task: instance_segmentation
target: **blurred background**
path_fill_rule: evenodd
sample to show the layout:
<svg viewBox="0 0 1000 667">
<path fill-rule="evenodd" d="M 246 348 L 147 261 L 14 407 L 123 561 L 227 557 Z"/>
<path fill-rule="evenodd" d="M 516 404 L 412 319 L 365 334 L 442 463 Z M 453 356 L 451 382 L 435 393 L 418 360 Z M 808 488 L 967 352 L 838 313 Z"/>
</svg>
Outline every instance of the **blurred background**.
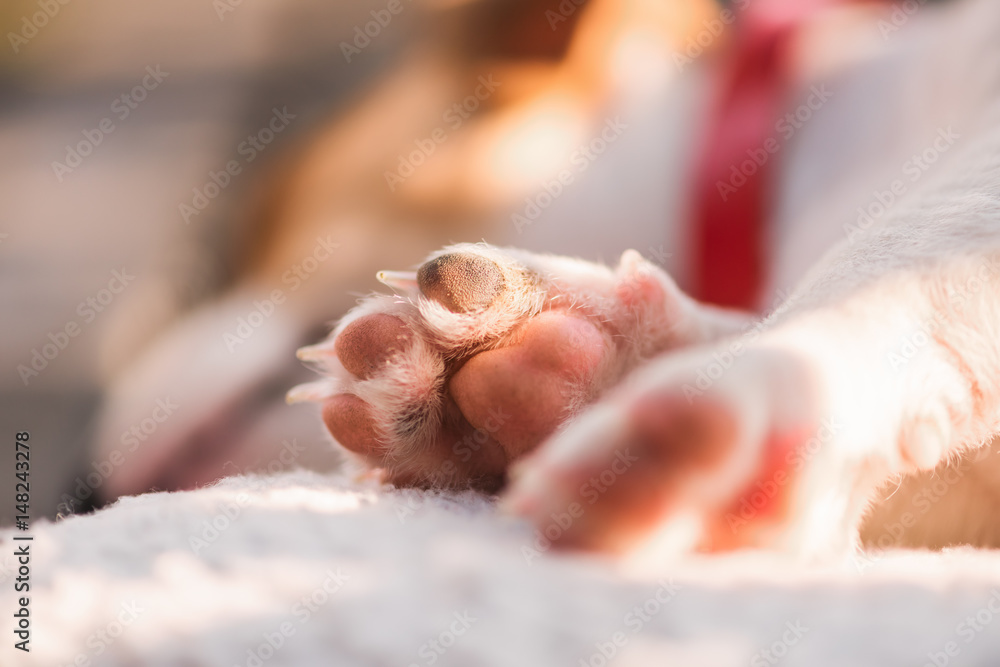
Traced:
<svg viewBox="0 0 1000 667">
<path fill-rule="evenodd" d="M 237 280 L 263 221 L 261 212 L 277 174 L 321 123 L 327 122 L 389 66 L 412 37 L 417 8 L 401 12 L 359 57 L 347 63 L 340 46 L 385 0 L 334 2 L 303 0 L 273 3 L 190 1 L 139 4 L 117 0 L 45 2 L 10 0 L 0 4 L 0 180 L 0 304 L 3 312 L 0 357 L 0 422 L 11 443 L 14 431 L 31 431 L 31 518 L 55 517 L 60 494 L 73 488 L 75 478 L 93 473 L 91 450 L 102 391 L 148 342 L 180 315 Z M 242 171 L 187 223 L 179 208 L 235 158 Z M 251 162 L 237 152 L 239 145 L 269 123 L 275 107 L 296 116 Z M 314 466 L 330 466 L 334 458 L 329 447 L 311 447 Z M 7 473 L 0 482 L 0 497 L 14 497 Z M 1 470 L 13 470 L 13 445 L 6 448 Z M 7 501 L 0 506 L 0 522 L 10 522 L 12 509 Z M 305 436 L 319 440 L 318 420 L 306 419 L 313 431 Z M 79 333 L 65 341 L 65 327 L 78 325 Z M 83 152 L 76 167 L 67 146 Z M 55 357 L 32 362 L 34 350 Z M 123 272 L 127 288 L 115 281 L 115 272 Z M 22 375 L 18 366 L 40 372 Z"/>
</svg>

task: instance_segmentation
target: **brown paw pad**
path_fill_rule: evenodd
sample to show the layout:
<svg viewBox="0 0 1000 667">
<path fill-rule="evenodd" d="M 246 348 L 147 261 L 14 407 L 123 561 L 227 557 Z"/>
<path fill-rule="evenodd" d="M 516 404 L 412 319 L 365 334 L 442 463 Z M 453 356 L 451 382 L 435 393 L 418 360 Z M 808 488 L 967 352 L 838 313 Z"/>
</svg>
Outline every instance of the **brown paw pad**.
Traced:
<svg viewBox="0 0 1000 667">
<path fill-rule="evenodd" d="M 488 308 L 502 292 L 505 286 L 505 280 L 503 272 L 496 262 L 478 255 L 463 253 L 450 253 L 434 258 L 421 266 L 417 274 L 417 281 L 422 294 L 440 303 L 453 312 L 462 313 L 479 311 Z"/>
</svg>

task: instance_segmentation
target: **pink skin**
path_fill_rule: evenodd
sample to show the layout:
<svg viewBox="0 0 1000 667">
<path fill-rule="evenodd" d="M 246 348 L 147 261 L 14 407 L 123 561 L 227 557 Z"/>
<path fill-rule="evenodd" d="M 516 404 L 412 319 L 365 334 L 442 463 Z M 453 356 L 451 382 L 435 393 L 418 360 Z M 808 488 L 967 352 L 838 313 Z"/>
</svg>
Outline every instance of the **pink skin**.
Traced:
<svg viewBox="0 0 1000 667">
<path fill-rule="evenodd" d="M 505 346 L 481 352 L 457 363 L 447 391 L 458 412 L 454 423 L 442 425 L 434 442 L 446 444 L 459 440 L 462 432 L 479 430 L 490 433 L 491 461 L 480 461 L 489 472 L 501 477 L 507 465 L 535 448 L 556 430 L 566 417 L 573 396 L 566 388 L 588 384 L 606 351 L 606 342 L 594 325 L 578 317 L 547 310 L 517 328 Z M 358 377 L 369 376 L 390 357 L 389 344 L 406 346 L 405 332 L 399 319 L 386 314 L 376 314 L 354 321 L 337 339 L 334 350 L 344 367 Z M 385 452 L 377 429 L 363 400 L 351 394 L 338 394 L 326 400 L 323 407 L 323 420 L 333 437 L 348 450 L 375 460 Z M 442 464 L 442 457 L 432 449 L 425 453 L 421 466 L 432 472 Z M 498 413 L 513 416 L 491 429 L 490 416 Z M 410 475 L 391 476 L 388 481 L 405 484 L 410 483 Z M 470 467 L 470 473 L 484 471 L 483 465 Z M 491 478 L 485 487 L 492 489 L 496 482 Z"/>
<path fill-rule="evenodd" d="M 483 428 L 491 410 L 498 410 L 516 417 L 503 423 L 494 434 L 510 460 L 516 460 L 536 447 L 556 430 L 567 414 L 571 398 L 566 391 L 567 385 L 587 385 L 592 381 L 594 373 L 605 353 L 605 341 L 594 325 L 582 319 L 548 310 L 522 325 L 513 344 L 478 354 L 469 359 L 451 380 L 449 389 L 461 411 L 474 427 Z"/>
</svg>

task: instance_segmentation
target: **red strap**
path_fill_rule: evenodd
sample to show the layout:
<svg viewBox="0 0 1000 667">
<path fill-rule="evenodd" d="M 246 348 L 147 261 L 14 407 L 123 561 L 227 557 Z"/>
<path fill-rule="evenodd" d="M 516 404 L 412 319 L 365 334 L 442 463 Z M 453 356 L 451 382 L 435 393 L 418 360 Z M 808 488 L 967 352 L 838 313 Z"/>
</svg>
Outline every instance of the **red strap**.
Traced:
<svg viewBox="0 0 1000 667">
<path fill-rule="evenodd" d="M 693 293 L 699 299 L 721 305 L 752 309 L 758 306 L 766 265 L 766 221 L 770 216 L 771 198 L 782 139 L 775 126 L 784 110 L 788 85 L 787 46 L 794 29 L 814 10 L 837 0 L 758 0 L 742 11 L 737 9 L 736 40 L 723 66 L 697 173 L 693 242 L 695 262 Z"/>
</svg>

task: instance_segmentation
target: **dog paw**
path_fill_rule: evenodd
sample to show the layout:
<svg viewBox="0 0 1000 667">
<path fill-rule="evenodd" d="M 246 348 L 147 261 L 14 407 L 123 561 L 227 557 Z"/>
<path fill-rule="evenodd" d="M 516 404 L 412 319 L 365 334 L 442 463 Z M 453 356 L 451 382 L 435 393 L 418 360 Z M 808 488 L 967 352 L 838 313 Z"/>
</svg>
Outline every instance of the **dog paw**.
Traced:
<svg viewBox="0 0 1000 667">
<path fill-rule="evenodd" d="M 839 467 L 844 461 L 837 451 L 842 424 L 829 415 L 819 369 L 802 357 L 780 348 L 754 347 L 726 356 L 715 349 L 699 348 L 668 355 L 641 368 L 542 447 L 516 465 L 502 503 L 512 513 L 529 518 L 546 541 L 559 547 L 627 554 L 651 548 L 678 551 L 710 551 L 763 546 L 797 551 L 824 550 L 849 531 L 836 523 L 850 501 L 853 472 Z"/>
<path fill-rule="evenodd" d="M 634 251 L 626 251 L 615 269 L 578 260 L 477 244 L 461 244 L 445 248 L 429 257 L 415 273 L 381 272 L 379 276 L 396 294 L 370 296 L 345 316 L 325 342 L 300 350 L 299 357 L 316 365 L 325 379 L 291 390 L 290 399 L 322 400 L 323 421 L 336 440 L 370 467 L 381 469 L 385 480 L 398 485 L 478 488 L 493 492 L 503 484 L 508 465 L 528 453 L 645 359 L 664 351 L 697 342 L 742 324 L 742 317 L 701 306 L 682 294 L 669 277 Z"/>
</svg>

